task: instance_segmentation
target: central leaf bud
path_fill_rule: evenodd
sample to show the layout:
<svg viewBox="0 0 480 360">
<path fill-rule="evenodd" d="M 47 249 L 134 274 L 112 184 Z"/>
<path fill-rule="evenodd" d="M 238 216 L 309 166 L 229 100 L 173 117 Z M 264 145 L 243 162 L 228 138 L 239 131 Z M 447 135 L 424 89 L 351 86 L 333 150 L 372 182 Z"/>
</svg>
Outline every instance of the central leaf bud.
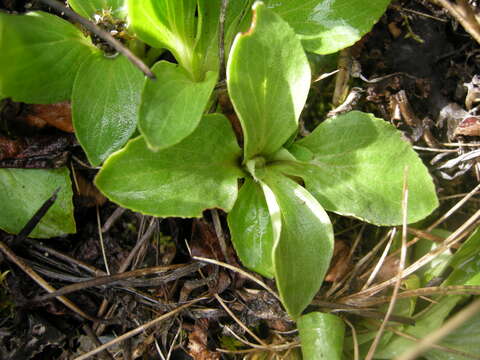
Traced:
<svg viewBox="0 0 480 360">
<path fill-rule="evenodd" d="M 257 156 L 247 161 L 245 165 L 247 172 L 250 173 L 255 180 L 261 180 L 263 177 L 265 172 L 266 160 L 263 156 Z"/>
</svg>

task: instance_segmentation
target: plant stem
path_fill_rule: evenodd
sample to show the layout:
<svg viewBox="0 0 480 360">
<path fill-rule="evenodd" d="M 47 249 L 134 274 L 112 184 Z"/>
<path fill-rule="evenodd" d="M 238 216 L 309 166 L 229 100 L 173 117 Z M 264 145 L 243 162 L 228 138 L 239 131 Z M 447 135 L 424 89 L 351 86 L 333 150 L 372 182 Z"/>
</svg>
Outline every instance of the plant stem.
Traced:
<svg viewBox="0 0 480 360">
<path fill-rule="evenodd" d="M 226 12 L 228 4 L 228 0 L 222 0 L 221 4 L 219 22 L 218 40 L 219 42 L 218 47 L 219 45 L 219 81 L 223 81 L 226 77 L 225 60 L 225 43 L 224 39 L 225 27 Z"/>
<path fill-rule="evenodd" d="M 156 79 L 156 77 L 146 64 L 134 54 L 126 47 L 117 40 L 110 34 L 102 29 L 92 22 L 76 13 L 58 1 L 56 0 L 39 0 L 43 3 L 66 15 L 68 17 L 74 21 L 84 26 L 84 27 L 104 40 L 116 50 L 127 58 L 131 63 L 142 71 L 145 75 L 151 79 Z"/>
</svg>

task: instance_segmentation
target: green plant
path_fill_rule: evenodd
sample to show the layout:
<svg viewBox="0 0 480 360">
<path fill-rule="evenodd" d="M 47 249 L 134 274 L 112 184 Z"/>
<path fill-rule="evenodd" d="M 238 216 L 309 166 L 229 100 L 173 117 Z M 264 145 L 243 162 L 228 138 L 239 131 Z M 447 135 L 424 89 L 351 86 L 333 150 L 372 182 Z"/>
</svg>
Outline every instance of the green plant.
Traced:
<svg viewBox="0 0 480 360">
<path fill-rule="evenodd" d="M 328 54 L 350 45 L 366 32 L 383 12 L 389 0 L 366 4 L 362 1 L 303 1 L 255 3 L 253 18 L 247 10 L 253 1 L 233 2 L 226 19 L 227 79 L 228 92 L 242 127 L 244 146 L 240 148 L 229 121 L 223 114 L 203 114 L 213 103 L 219 70 L 217 36 L 221 1 L 191 0 L 127 1 L 130 25 L 137 38 L 126 42 L 147 60 L 153 56 L 144 50 L 147 43 L 155 51 L 166 47 L 175 57 L 178 64 L 161 61 L 152 66 L 158 79 L 142 81 L 140 73 L 122 57 L 107 58 L 77 29 L 63 20 L 42 12 L 15 16 L 0 13 L 0 66 L 11 69 L 0 76 L 0 93 L 19 101 L 52 102 L 71 98 L 76 134 L 91 163 L 97 165 L 105 161 L 96 179 L 97 186 L 108 198 L 125 207 L 155 216 L 200 217 L 205 209 L 220 208 L 227 212 L 233 243 L 240 259 L 245 266 L 265 276 L 275 278 L 283 304 L 291 316 L 298 321 L 306 358 L 313 359 L 314 343 L 323 331 L 343 340 L 343 323 L 333 315 L 316 313 L 301 315 L 320 287 L 332 256 L 333 230 L 326 210 L 359 218 L 378 225 L 396 225 L 402 223 L 401 208 L 403 175 L 407 166 L 409 191 L 408 223 L 426 217 L 438 205 L 434 187 L 427 170 L 410 146 L 392 126 L 370 114 L 354 112 L 326 120 L 307 138 L 295 140 L 299 117 L 306 100 L 311 80 L 310 68 L 304 50 Z M 122 1 L 77 1 L 69 2 L 79 13 L 93 17 L 94 12 L 109 5 L 113 14 L 125 15 Z M 328 352 L 329 359 L 340 358 L 340 339 Z M 135 130 L 137 120 L 141 135 L 122 147 Z M 31 59 L 9 66 L 12 57 Z M 58 58 L 63 60 L 46 72 L 47 65 Z M 49 86 L 48 77 L 58 79 Z M 71 53 L 59 56 L 69 48 Z M 15 185 L 0 182 L 5 187 Z M 43 34 L 41 27 L 50 29 Z M 239 178 L 243 183 L 238 191 Z"/>
<path fill-rule="evenodd" d="M 297 127 L 298 119 L 310 86 L 310 72 L 308 63 L 300 42 L 291 27 L 279 16 L 258 2 L 254 7 L 254 21 L 248 32 L 238 35 L 233 43 L 227 66 L 227 84 L 230 96 L 242 126 L 244 138 L 243 152 L 238 146 L 227 118 L 218 114 L 206 115 L 192 134 L 177 144 L 153 153 L 143 137 L 137 138 L 107 160 L 96 179 L 96 184 L 109 198 L 125 207 L 159 216 L 200 217 L 205 209 L 216 207 L 229 212 L 228 221 L 234 245 L 243 264 L 265 276 L 275 278 L 284 306 L 292 317 L 305 324 L 301 314 L 320 287 L 332 254 L 333 242 L 332 226 L 324 209 L 347 215 L 355 216 L 379 225 L 401 224 L 401 208 L 403 173 L 407 165 L 411 175 L 408 180 L 410 197 L 407 221 L 414 222 L 426 217 L 437 205 L 435 190 L 428 172 L 410 146 L 392 126 L 368 114 L 354 112 L 328 120 L 320 125 L 309 137 L 291 143 Z M 328 323 L 337 321 L 318 313 L 315 319 Z M 243 178 L 244 182 L 237 196 L 237 180 Z M 300 329 L 311 329 L 313 325 L 308 323 Z M 306 189 L 299 183 L 303 179 Z"/>
</svg>

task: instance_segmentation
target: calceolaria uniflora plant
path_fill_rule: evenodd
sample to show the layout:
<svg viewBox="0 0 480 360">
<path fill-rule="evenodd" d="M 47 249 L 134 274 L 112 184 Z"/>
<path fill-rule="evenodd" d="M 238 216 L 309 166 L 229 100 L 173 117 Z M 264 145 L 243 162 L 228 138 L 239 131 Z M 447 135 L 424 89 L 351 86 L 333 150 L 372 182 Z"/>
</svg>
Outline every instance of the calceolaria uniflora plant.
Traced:
<svg viewBox="0 0 480 360">
<path fill-rule="evenodd" d="M 219 208 L 227 212 L 232 241 L 243 266 L 274 279 L 285 309 L 298 322 L 305 358 L 313 359 L 315 341 L 320 335 L 334 338 L 325 351 L 329 359 L 341 359 L 344 326 L 340 318 L 330 314 L 313 313 L 301 315 L 320 287 L 332 256 L 334 232 L 326 210 L 358 218 L 377 225 L 397 225 L 403 223 L 401 206 L 404 171 L 408 166 L 408 223 L 427 217 L 438 204 L 434 187 L 427 170 L 411 147 L 391 125 L 371 115 L 356 111 L 326 120 L 307 137 L 293 141 L 310 86 L 311 74 L 305 51 L 331 53 L 350 45 L 369 29 L 383 12 L 389 1 L 376 1 L 374 5 L 358 0 L 265 1 L 253 4 L 253 16 L 249 9 L 252 1 L 231 2 L 225 24 L 228 92 L 242 128 L 244 144 L 240 149 L 229 121 L 222 113 L 205 114 L 205 109 L 211 107 L 219 71 L 218 31 L 220 0 L 129 0 L 126 12 L 123 1 L 70 1 L 70 6 L 83 15 L 93 17 L 95 12 L 108 4 L 118 16 L 128 16 L 129 29 L 136 38 L 127 41 L 145 60 L 152 57 L 145 49 L 167 48 L 179 64 L 159 60 L 153 67 L 157 81 L 147 80 L 122 57 L 106 57 L 73 25 L 52 15 L 40 12 L 23 15 L 0 14 L 0 67 L 10 70 L 0 75 L 0 95 L 20 101 L 45 103 L 71 99 L 76 134 L 92 165 L 103 165 L 94 182 L 108 198 L 124 207 L 155 216 L 200 217 L 205 209 Z M 19 175 L 1 170 L 0 186 L 16 186 L 7 180 Z M 141 135 L 125 143 L 138 126 Z M 21 219 L 27 217 L 30 211 L 15 209 Z M 55 63 L 48 75 L 44 65 Z M 24 61 L 9 63 L 24 56 L 32 63 Z"/>
<path fill-rule="evenodd" d="M 409 168 L 409 194 L 408 222 L 415 222 L 427 216 L 437 205 L 434 186 L 427 170 L 410 146 L 390 124 L 369 114 L 354 112 L 324 121 L 311 135 L 292 143 L 287 142 L 297 130 L 299 115 L 305 103 L 310 84 L 310 69 L 301 43 L 293 30 L 281 17 L 261 3 L 255 3 L 252 25 L 246 32 L 237 35 L 231 48 L 227 68 L 227 84 L 230 97 L 242 126 L 244 141 L 243 149 L 239 148 L 228 120 L 221 114 L 205 115 L 194 132 L 176 145 L 155 152 L 151 151 L 145 138 L 141 137 L 131 141 L 107 160 L 96 179 L 97 186 L 112 200 L 125 207 L 157 216 L 201 217 L 204 209 L 221 208 L 228 212 L 228 222 L 236 252 L 245 266 L 275 280 L 284 306 L 292 317 L 299 320 L 300 329 L 312 329 L 319 317 L 341 333 L 343 328 L 334 315 L 310 314 L 304 319 L 301 315 L 320 287 L 332 256 L 333 232 L 326 210 L 357 217 L 378 225 L 396 225 L 401 223 L 402 182 L 405 167 Z M 243 179 L 243 185 L 237 190 L 238 178 Z"/>
</svg>

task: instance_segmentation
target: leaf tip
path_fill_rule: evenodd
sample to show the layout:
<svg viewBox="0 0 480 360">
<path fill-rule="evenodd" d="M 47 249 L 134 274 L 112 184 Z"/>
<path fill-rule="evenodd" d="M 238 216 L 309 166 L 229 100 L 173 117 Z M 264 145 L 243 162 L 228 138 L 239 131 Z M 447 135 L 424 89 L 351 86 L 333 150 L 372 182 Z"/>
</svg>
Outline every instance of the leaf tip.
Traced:
<svg viewBox="0 0 480 360">
<path fill-rule="evenodd" d="M 258 1 L 254 3 L 252 7 L 252 17 L 251 24 L 248 30 L 244 32 L 243 32 L 240 34 L 244 36 L 248 36 L 252 35 L 256 27 L 257 23 L 257 12 L 258 12 L 257 8 L 260 6 L 264 6 L 263 2 Z"/>
</svg>

